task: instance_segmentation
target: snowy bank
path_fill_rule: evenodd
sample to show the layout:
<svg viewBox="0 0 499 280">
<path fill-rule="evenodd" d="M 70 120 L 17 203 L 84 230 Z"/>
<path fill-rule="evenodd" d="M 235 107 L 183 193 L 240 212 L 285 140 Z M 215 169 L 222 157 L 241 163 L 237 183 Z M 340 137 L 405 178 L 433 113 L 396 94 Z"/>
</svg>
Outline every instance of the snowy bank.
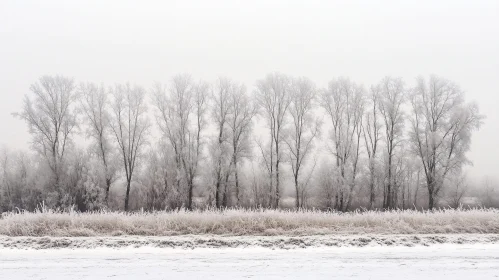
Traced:
<svg viewBox="0 0 499 280">
<path fill-rule="evenodd" d="M 0 249 L 75 249 L 79 248 L 84 249 L 109 248 L 117 249 L 132 248 L 171 248 L 176 249 L 181 248 L 185 249 L 206 248 L 260 248 L 285 249 L 331 247 L 384 247 L 399 246 L 406 247 L 439 245 L 444 244 L 499 244 L 499 234 L 458 234 L 398 235 L 373 235 L 342 235 L 286 236 L 246 236 L 192 235 L 163 237 L 145 236 L 94 237 L 16 237 L 0 236 Z"/>
</svg>

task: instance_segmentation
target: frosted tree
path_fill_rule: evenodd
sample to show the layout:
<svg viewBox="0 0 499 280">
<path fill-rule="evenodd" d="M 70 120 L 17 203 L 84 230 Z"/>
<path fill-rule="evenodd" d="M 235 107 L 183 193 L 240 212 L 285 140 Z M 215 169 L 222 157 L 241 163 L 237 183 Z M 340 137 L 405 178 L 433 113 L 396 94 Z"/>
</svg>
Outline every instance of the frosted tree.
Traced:
<svg viewBox="0 0 499 280">
<path fill-rule="evenodd" d="M 175 181 L 173 184 L 174 191 L 186 197 L 186 193 L 184 190 L 185 174 L 182 165 L 183 158 L 186 148 L 190 125 L 190 120 L 193 108 L 192 102 L 194 89 L 194 84 L 189 76 L 185 75 L 178 75 L 172 79 L 172 84 L 168 89 L 168 86 L 157 83 L 153 89 L 154 103 L 157 109 L 156 121 L 159 128 L 164 137 L 166 137 L 174 153 L 175 171 Z"/>
<path fill-rule="evenodd" d="M 151 210 L 155 209 L 156 210 L 168 208 L 173 209 L 177 209 L 182 206 L 181 193 L 176 189 L 174 185 L 176 173 L 175 174 L 174 154 L 170 145 L 165 141 L 161 140 L 149 151 L 147 157 L 141 178 L 141 185 L 145 188 L 144 192 L 145 198 L 145 208 Z"/>
<path fill-rule="evenodd" d="M 55 200 L 59 202 L 61 191 L 62 168 L 64 163 L 66 152 L 77 127 L 77 115 L 74 106 L 76 99 L 76 93 L 73 79 L 60 76 L 43 76 L 35 83 L 30 86 L 31 94 L 25 96 L 21 112 L 13 114 L 27 123 L 32 139 L 32 146 L 35 151 L 45 159 L 51 171 L 52 182 L 50 191 L 57 193 L 59 197 Z"/>
<path fill-rule="evenodd" d="M 482 183 L 480 194 L 480 206 L 488 208 L 495 207 L 497 208 L 499 205 L 499 201 L 498 190 L 499 190 L 497 181 L 490 178 L 491 177 L 485 176 Z"/>
<path fill-rule="evenodd" d="M 216 138 L 211 148 L 211 152 L 214 170 L 215 198 L 215 204 L 217 208 L 227 206 L 228 192 L 226 183 L 224 179 L 229 172 L 230 156 L 229 128 L 228 123 L 232 108 L 230 107 L 231 97 L 235 89 L 236 85 L 227 78 L 219 78 L 211 97 L 213 105 L 211 109 L 212 113 L 212 117 L 216 127 Z"/>
<path fill-rule="evenodd" d="M 160 84 L 156 84 L 153 90 L 154 99 L 157 110 L 157 123 L 162 133 L 168 140 L 173 149 L 175 156 L 176 173 L 175 188 L 185 193 L 186 199 L 186 207 L 192 210 L 192 203 L 194 184 L 194 180 L 198 175 L 198 167 L 202 157 L 202 148 L 203 144 L 202 133 L 206 126 L 205 116 L 207 112 L 207 100 L 209 88 L 207 84 L 202 82 L 195 84 L 189 75 L 177 75 L 172 80 L 170 87 L 165 86 Z"/>
<path fill-rule="evenodd" d="M 32 172 L 33 167 L 31 164 L 30 158 L 23 152 L 14 152 L 4 148 L 0 152 L 0 211 L 5 210 L 24 209 L 29 210 L 33 209 L 30 204 L 30 192 L 32 187 L 30 175 Z"/>
<path fill-rule="evenodd" d="M 108 95 L 103 86 L 98 86 L 92 83 L 82 84 L 78 88 L 82 108 L 86 118 L 85 119 L 88 126 L 87 131 L 87 135 L 93 139 L 94 143 L 94 150 L 99 159 L 103 169 L 102 174 L 102 180 L 105 186 L 105 203 L 108 204 L 108 198 L 111 185 L 116 179 L 116 166 L 114 163 L 114 157 L 113 148 L 109 139 L 111 135 L 110 118 L 108 110 Z"/>
<path fill-rule="evenodd" d="M 126 190 L 124 207 L 125 211 L 129 211 L 129 201 L 131 185 L 139 157 L 141 157 L 146 141 L 147 134 L 149 126 L 149 122 L 147 116 L 147 108 L 145 102 L 145 90 L 141 87 L 128 84 L 117 85 L 111 89 L 113 99 L 111 104 L 112 114 L 110 125 L 116 140 L 117 145 L 125 173 L 126 179 Z"/>
<path fill-rule="evenodd" d="M 321 123 L 313 118 L 313 107 L 316 95 L 316 89 L 313 83 L 308 78 L 293 78 L 290 89 L 291 103 L 289 107 L 289 112 L 291 116 L 291 120 L 292 127 L 288 137 L 284 140 L 289 149 L 289 157 L 291 165 L 295 191 L 295 208 L 303 207 L 304 201 L 299 198 L 305 193 L 308 180 L 311 176 L 301 176 L 303 172 L 303 168 L 312 152 L 314 139 L 318 136 Z M 310 172 L 312 174 L 313 168 Z"/>
<path fill-rule="evenodd" d="M 268 167 L 270 189 L 272 198 L 272 207 L 279 208 L 281 187 L 280 165 L 283 158 L 283 152 L 284 128 L 286 121 L 286 117 L 288 109 L 291 103 L 290 91 L 290 80 L 287 76 L 277 73 L 267 75 L 264 79 L 257 81 L 256 99 L 262 111 L 262 115 L 266 120 L 269 126 L 270 139 L 269 143 L 270 147 L 270 152 L 263 152 L 263 146 L 260 145 L 262 153 Z"/>
<path fill-rule="evenodd" d="M 376 197 L 376 188 L 379 175 L 377 172 L 377 160 L 381 135 L 382 124 L 379 118 L 378 106 L 380 91 L 380 85 L 371 86 L 367 107 L 362 124 L 362 128 L 366 150 L 368 158 L 369 178 L 368 186 L 369 192 L 369 204 L 368 209 L 373 209 Z"/>
<path fill-rule="evenodd" d="M 336 191 L 335 188 L 335 182 L 333 176 L 330 175 L 335 173 L 332 165 L 325 161 L 323 161 L 319 166 L 318 170 L 316 173 L 316 182 L 319 188 L 319 193 L 320 197 L 319 201 L 328 209 L 333 209 L 336 207 L 335 202 Z"/>
<path fill-rule="evenodd" d="M 416 206 L 417 202 L 417 195 L 420 184 L 421 165 L 419 160 L 410 153 L 403 153 L 399 152 L 394 158 L 395 167 L 393 175 L 397 178 L 393 181 L 397 183 L 394 194 L 395 196 L 396 194 L 398 203 L 394 207 L 405 209 Z M 400 148 L 401 151 L 410 150 L 409 143 L 404 143 Z"/>
<path fill-rule="evenodd" d="M 266 207 L 270 205 L 272 199 L 269 195 L 268 184 L 268 180 L 265 175 L 267 171 L 256 161 L 251 161 L 250 171 L 248 175 L 249 191 L 251 197 L 247 199 L 252 202 L 255 207 Z"/>
<path fill-rule="evenodd" d="M 461 207 L 463 198 L 466 193 L 468 190 L 468 184 L 466 176 L 463 174 L 457 174 L 457 176 L 455 176 L 449 180 L 449 190 L 447 195 L 449 202 L 448 200 L 449 206 L 450 206 L 456 209 L 460 207 Z"/>
<path fill-rule="evenodd" d="M 321 104 L 329 116 L 332 124 L 331 137 L 333 143 L 332 152 L 335 158 L 336 169 L 337 173 L 336 180 L 335 208 L 342 211 L 346 211 L 349 207 L 356 183 L 360 150 L 360 141 L 362 128 L 361 124 L 364 107 L 364 88 L 344 78 L 331 81 L 327 89 L 322 92 L 321 97 Z"/>
<path fill-rule="evenodd" d="M 4 148 L 0 153 L 0 203 L 2 203 L 0 210 L 3 208 L 10 210 L 14 209 L 15 205 L 20 201 L 16 201 L 15 194 L 16 189 L 13 185 L 12 173 L 12 167 L 10 162 L 11 154 L 8 150 Z"/>
<path fill-rule="evenodd" d="M 379 109 L 384 124 L 386 151 L 386 180 L 384 190 L 383 208 L 387 209 L 394 208 L 396 204 L 396 191 L 397 184 L 395 181 L 394 170 L 395 166 L 394 157 L 396 156 L 396 152 L 403 140 L 404 118 L 403 104 L 405 100 L 405 93 L 404 84 L 401 78 L 396 78 L 386 77 L 380 82 L 379 86 L 380 92 L 378 102 L 379 100 Z"/>
<path fill-rule="evenodd" d="M 227 207 L 231 191 L 229 179 L 232 175 L 234 179 L 235 199 L 236 197 L 235 205 L 239 205 L 239 201 L 240 197 L 239 193 L 240 189 L 238 166 L 242 159 L 250 153 L 248 142 L 248 138 L 251 130 L 252 119 L 256 112 L 255 107 L 246 94 L 246 90 L 244 85 L 238 84 L 226 78 L 221 78 L 218 82 L 213 95 L 213 116 L 217 129 L 217 137 L 212 148 L 212 155 L 215 172 L 215 198 L 217 207 Z"/>
<path fill-rule="evenodd" d="M 188 195 L 187 208 L 192 210 L 194 183 L 194 179 L 198 176 L 199 170 L 199 165 L 203 156 L 202 152 L 203 144 L 203 132 L 206 127 L 207 101 L 209 86 L 206 82 L 199 82 L 195 88 L 193 104 L 194 102 L 194 123 L 192 131 L 189 136 L 187 150 L 183 159 L 183 166 L 187 176 L 188 190 Z"/>
<path fill-rule="evenodd" d="M 257 108 L 255 102 L 253 102 L 247 94 L 245 86 L 234 84 L 229 98 L 230 100 L 229 104 L 231 113 L 228 120 L 229 134 L 229 139 L 231 151 L 229 168 L 229 172 L 226 174 L 225 185 L 228 185 L 229 176 L 233 175 L 236 195 L 236 205 L 240 206 L 240 183 L 238 167 L 242 160 L 250 156 L 251 155 L 250 138 L 252 130 L 253 119 L 257 112 Z"/>
<path fill-rule="evenodd" d="M 476 104 L 464 102 L 464 93 L 454 82 L 431 75 L 428 80 L 417 78 L 417 84 L 413 90 L 411 96 L 412 112 L 410 138 L 414 152 L 419 158 L 423 167 L 428 193 L 428 209 L 433 209 L 436 204 L 436 198 L 440 193 L 445 179 L 449 172 L 458 170 L 465 164 L 469 163 L 466 154 L 470 147 L 472 133 L 479 128 L 483 119 Z"/>
</svg>

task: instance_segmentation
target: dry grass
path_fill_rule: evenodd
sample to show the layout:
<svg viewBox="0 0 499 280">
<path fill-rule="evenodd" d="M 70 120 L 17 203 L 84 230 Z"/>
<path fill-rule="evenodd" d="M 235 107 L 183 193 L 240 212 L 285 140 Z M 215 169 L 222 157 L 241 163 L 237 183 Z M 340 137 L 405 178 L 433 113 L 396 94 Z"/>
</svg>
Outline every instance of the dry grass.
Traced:
<svg viewBox="0 0 499 280">
<path fill-rule="evenodd" d="M 441 210 L 432 212 L 404 211 L 376 212 L 378 211 L 342 213 L 321 212 L 311 210 L 297 211 L 265 210 L 186 211 L 142 213 L 104 212 L 81 213 L 44 210 L 34 212 L 4 213 L 0 221 L 0 235 L 15 236 L 112 236 L 121 235 L 166 236 L 191 234 L 200 235 L 204 234 L 221 235 L 289 235 L 293 236 L 319 234 L 363 234 L 367 233 L 384 234 L 434 234 L 457 233 L 488 233 L 499 234 L 499 211 L 490 209 L 452 210 Z"/>
</svg>

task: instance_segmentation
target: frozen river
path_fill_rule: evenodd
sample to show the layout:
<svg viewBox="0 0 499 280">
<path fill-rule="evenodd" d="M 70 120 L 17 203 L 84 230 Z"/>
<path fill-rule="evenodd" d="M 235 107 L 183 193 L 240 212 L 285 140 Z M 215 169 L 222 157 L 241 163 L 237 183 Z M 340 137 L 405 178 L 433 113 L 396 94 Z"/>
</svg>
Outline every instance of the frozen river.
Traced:
<svg viewBox="0 0 499 280">
<path fill-rule="evenodd" d="M 499 244 L 490 245 L 438 245 L 427 247 L 374 247 L 352 248 L 317 248 L 282 250 L 275 250 L 259 248 L 231 249 L 168 249 L 146 248 L 114 249 L 84 249 L 34 250 L 0 249 L 0 279 L 40 279 L 57 280 L 76 279 L 80 280 L 89 279 L 200 279 L 204 280 L 213 279 L 221 280 L 228 279 L 399 279 L 407 280 L 414 279 L 499 279 Z"/>
</svg>

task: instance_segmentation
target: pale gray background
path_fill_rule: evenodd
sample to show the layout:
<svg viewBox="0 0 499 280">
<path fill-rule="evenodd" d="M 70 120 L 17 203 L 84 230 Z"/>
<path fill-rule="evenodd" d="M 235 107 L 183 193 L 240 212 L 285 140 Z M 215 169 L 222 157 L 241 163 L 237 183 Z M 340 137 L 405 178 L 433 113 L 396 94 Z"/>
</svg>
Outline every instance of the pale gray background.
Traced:
<svg viewBox="0 0 499 280">
<path fill-rule="evenodd" d="M 109 84 L 128 81 L 150 87 L 154 81 L 167 81 L 173 74 L 187 72 L 196 78 L 214 81 L 220 74 L 245 83 L 251 88 L 255 81 L 269 72 L 278 71 L 288 74 L 308 76 L 320 86 L 325 86 L 328 80 L 336 76 L 347 76 L 368 86 L 386 75 L 401 76 L 411 86 L 416 76 L 434 73 L 458 82 L 466 92 L 468 100 L 476 100 L 487 119 L 479 132 L 474 135 L 470 156 L 475 166 L 468 172 L 475 180 L 488 176 L 497 178 L 499 153 L 498 111 L 499 99 L 499 1 L 200 1 L 18 1 L 0 0 L 0 144 L 12 149 L 29 147 L 29 137 L 25 124 L 11 116 L 12 112 L 19 110 L 24 94 L 28 92 L 29 85 L 45 74 L 60 74 L 73 77 L 78 81 L 90 81 Z"/>
</svg>

